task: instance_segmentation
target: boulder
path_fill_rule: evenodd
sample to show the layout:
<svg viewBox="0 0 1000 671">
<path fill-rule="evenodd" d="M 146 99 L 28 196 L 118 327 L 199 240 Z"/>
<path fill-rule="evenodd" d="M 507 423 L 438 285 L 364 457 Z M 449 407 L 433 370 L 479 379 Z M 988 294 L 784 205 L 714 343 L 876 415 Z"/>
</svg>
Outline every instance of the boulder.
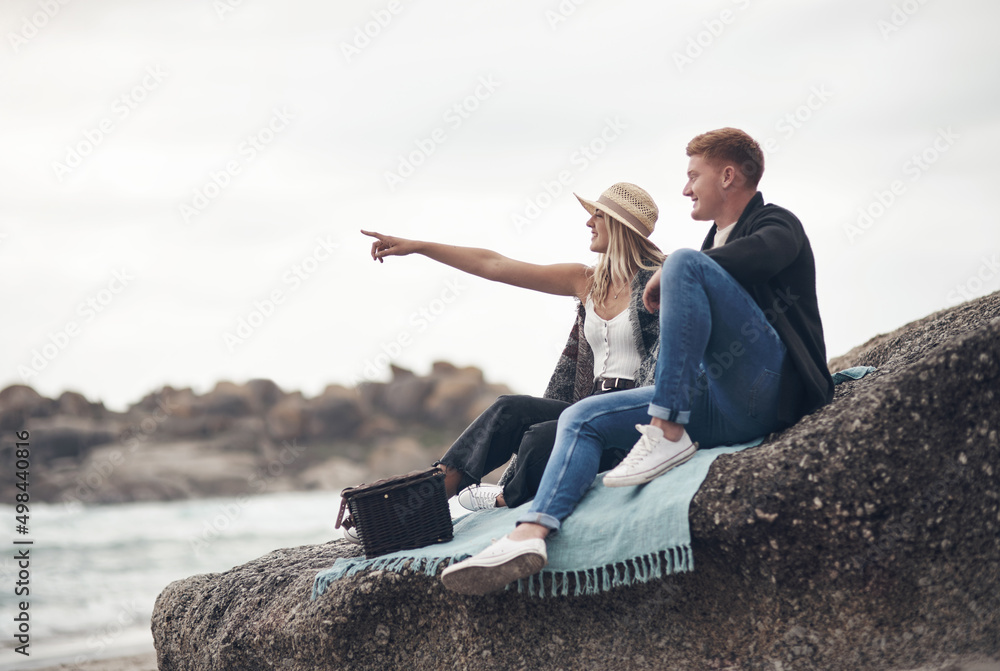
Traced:
<svg viewBox="0 0 1000 671">
<path fill-rule="evenodd" d="M 285 397 L 269 410 L 266 416 L 266 425 L 270 437 L 277 441 L 291 440 L 304 435 L 305 409 L 305 400 L 300 393 L 294 393 Z"/>
<path fill-rule="evenodd" d="M 27 385 L 15 384 L 0 391 L 0 411 L 13 410 L 20 410 L 25 412 L 26 416 L 35 417 L 44 417 L 52 415 L 57 409 L 57 403 L 43 396 Z"/>
<path fill-rule="evenodd" d="M 332 385 L 326 388 L 322 395 L 312 399 L 306 399 L 299 393 L 289 394 L 272 407 L 266 415 L 266 425 L 270 437 L 278 442 L 299 439 L 309 440 L 338 439 L 346 439 L 351 437 L 365 421 L 365 416 L 360 399 L 356 391 Z"/>
<path fill-rule="evenodd" d="M 199 405 L 205 411 L 241 416 L 252 413 L 258 415 L 264 414 L 282 398 L 284 394 L 277 384 L 267 379 L 253 379 L 244 384 L 239 384 L 227 381 L 219 381 L 211 392 L 199 398 Z"/>
<path fill-rule="evenodd" d="M 431 455 L 421 447 L 419 442 L 411 437 L 402 436 L 381 442 L 370 452 L 367 462 L 367 466 L 375 479 L 396 475 L 429 468 L 440 454 Z"/>
<path fill-rule="evenodd" d="M 306 407 L 305 435 L 309 438 L 344 439 L 351 437 L 364 421 L 364 415 L 357 392 L 337 385 L 329 385 L 320 396 L 309 400 Z"/>
<path fill-rule="evenodd" d="M 400 424 L 387 415 L 381 414 L 368 414 L 364 422 L 356 431 L 356 435 L 358 439 L 372 443 L 382 438 L 397 436 L 401 431 Z"/>
<path fill-rule="evenodd" d="M 62 479 L 59 499 L 66 503 L 85 504 L 180 499 L 210 497 L 241 496 L 257 493 L 261 482 L 267 481 L 271 491 L 290 488 L 286 478 L 271 483 L 263 459 L 246 451 L 207 448 L 204 443 L 184 441 L 180 442 L 139 444 L 133 449 L 120 445 L 112 445 L 95 449 L 80 467 L 64 473 L 55 473 L 50 477 Z"/>
<path fill-rule="evenodd" d="M 160 415 L 156 413 L 139 418 L 133 415 L 133 421 L 130 425 L 132 432 L 146 436 L 155 433 L 167 438 L 208 438 L 231 428 L 234 423 L 234 418 L 223 414 L 208 414 L 202 413 L 186 416 L 178 416 Z"/>
<path fill-rule="evenodd" d="M 482 371 L 477 368 L 458 369 L 448 363 L 448 368 L 442 371 L 442 362 L 436 362 L 433 375 L 437 380 L 432 392 L 426 399 L 424 405 L 424 418 L 426 422 L 442 425 L 461 425 L 462 429 L 470 423 L 465 421 L 467 410 L 480 394 L 485 386 Z"/>
<path fill-rule="evenodd" d="M 39 467 L 49 464 L 54 461 L 63 459 L 76 462 L 84 458 L 93 447 L 117 442 L 119 436 L 115 430 L 116 425 L 109 423 L 98 423 L 79 418 L 64 416 L 58 416 L 42 419 L 37 419 L 26 425 L 29 429 L 33 465 Z"/>
<path fill-rule="evenodd" d="M 61 415 L 75 417 L 97 419 L 101 418 L 104 413 L 104 408 L 103 403 L 92 403 L 85 398 L 82 394 L 76 392 L 66 391 L 61 394 L 57 401 L 57 413 Z"/>
<path fill-rule="evenodd" d="M 299 481 L 308 489 L 315 489 L 338 492 L 345 488 L 365 482 L 371 482 L 378 478 L 372 478 L 369 470 L 354 461 L 337 456 L 329 458 L 321 463 L 305 469 L 299 476 Z M 337 511 L 330 511 L 331 515 Z"/>
<path fill-rule="evenodd" d="M 153 414 L 160 416 L 165 416 L 181 418 L 187 418 L 192 417 L 192 408 L 198 398 L 190 388 L 176 390 L 169 386 L 166 386 L 145 396 L 137 403 L 131 406 L 127 412 L 131 415 L 138 415 L 143 417 Z"/>
<path fill-rule="evenodd" d="M 56 413 L 59 405 L 54 401 L 40 395 L 28 385 L 14 384 L 0 391 L 0 431 L 17 431 L 25 428 L 29 418 L 48 417 Z"/>
<path fill-rule="evenodd" d="M 224 381 L 216 384 L 215 388 L 210 392 L 197 398 L 192 408 L 192 414 L 199 414 L 220 415 L 230 417 L 242 417 L 253 412 L 252 404 L 248 388 L 229 382 Z"/>
<path fill-rule="evenodd" d="M 246 387 L 248 392 L 252 407 L 256 413 L 261 414 L 265 412 L 276 404 L 285 394 L 276 383 L 268 379 L 253 379 L 246 383 Z"/>
<path fill-rule="evenodd" d="M 833 402 L 756 448 L 718 458 L 690 507 L 695 571 L 593 596 L 536 598 L 510 591 L 484 597 L 464 597 L 444 590 L 438 578 L 412 573 L 372 572 L 339 581 L 317 600 L 309 599 L 313 577 L 337 558 L 360 551 L 342 541 L 277 551 L 223 573 L 196 576 L 169 584 L 157 600 L 151 624 L 161 671 L 188 669 L 429 669 L 452 668 L 529 669 L 710 669 L 858 671 L 965 668 L 996 661 L 1000 651 L 1000 377 L 1000 294 L 995 294 L 901 329 L 896 337 L 855 354 L 841 365 L 868 362 L 880 369 L 862 380 L 841 384 Z"/>
<path fill-rule="evenodd" d="M 506 385 L 500 384 L 486 384 L 480 389 L 475 397 L 471 399 L 464 412 L 464 420 L 461 424 L 462 429 L 468 426 L 495 402 L 499 396 L 513 393 Z"/>
<path fill-rule="evenodd" d="M 395 380 L 387 385 L 382 391 L 382 407 L 377 408 L 398 419 L 406 421 L 414 421 L 423 417 L 425 401 L 433 392 L 436 381 L 431 378 L 417 377 L 413 376 Z"/>
</svg>

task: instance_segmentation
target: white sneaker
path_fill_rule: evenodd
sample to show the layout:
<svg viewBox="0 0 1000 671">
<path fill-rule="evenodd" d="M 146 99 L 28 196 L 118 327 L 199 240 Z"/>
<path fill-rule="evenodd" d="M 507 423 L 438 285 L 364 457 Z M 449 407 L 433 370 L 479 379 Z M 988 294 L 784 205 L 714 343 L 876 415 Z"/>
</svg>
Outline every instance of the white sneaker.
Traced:
<svg viewBox="0 0 1000 671">
<path fill-rule="evenodd" d="M 460 491 L 457 496 L 458 503 L 464 508 L 471 511 L 475 511 L 495 508 L 497 499 L 503 492 L 503 488 L 495 485 L 483 484 L 468 487 Z"/>
<path fill-rule="evenodd" d="M 664 438 L 662 429 L 651 425 L 636 424 L 636 429 L 643 435 L 621 463 L 603 476 L 603 482 L 606 487 L 632 486 L 647 483 L 659 476 L 693 457 L 697 449 L 697 444 L 692 442 L 686 431 L 677 442 Z"/>
<path fill-rule="evenodd" d="M 343 538 L 349 542 L 356 544 L 361 544 L 361 540 L 357 532 L 357 527 L 355 526 L 349 527 L 351 528 L 342 527 L 343 531 Z"/>
<path fill-rule="evenodd" d="M 482 595 L 498 590 L 517 580 L 538 573 L 547 563 L 546 545 L 544 539 L 511 540 L 507 535 L 475 555 L 448 567 L 442 572 L 441 579 L 446 588 L 463 594 Z"/>
</svg>

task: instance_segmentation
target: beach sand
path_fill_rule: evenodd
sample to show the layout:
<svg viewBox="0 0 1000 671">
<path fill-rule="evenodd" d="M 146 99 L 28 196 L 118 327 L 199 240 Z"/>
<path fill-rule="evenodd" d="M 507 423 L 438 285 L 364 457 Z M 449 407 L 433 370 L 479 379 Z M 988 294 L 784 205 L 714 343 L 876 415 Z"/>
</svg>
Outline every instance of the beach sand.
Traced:
<svg viewBox="0 0 1000 671">
<path fill-rule="evenodd" d="M 157 671 L 157 664 L 155 651 L 142 654 L 122 657 L 93 660 L 82 664 L 59 664 L 38 669 L 35 671 L 67 671 L 71 669 L 75 671 Z"/>
</svg>

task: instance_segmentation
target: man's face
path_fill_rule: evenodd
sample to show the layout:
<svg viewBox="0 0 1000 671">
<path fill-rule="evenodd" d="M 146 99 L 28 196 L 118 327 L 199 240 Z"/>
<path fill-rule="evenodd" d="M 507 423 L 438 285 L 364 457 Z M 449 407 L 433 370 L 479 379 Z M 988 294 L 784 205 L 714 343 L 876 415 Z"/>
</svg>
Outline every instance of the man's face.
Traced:
<svg viewBox="0 0 1000 671">
<path fill-rule="evenodd" d="M 722 168 L 716 166 L 699 155 L 690 156 L 688 172 L 688 180 L 682 193 L 693 200 L 692 219 L 700 221 L 715 221 L 721 213 L 724 200 Z"/>
</svg>

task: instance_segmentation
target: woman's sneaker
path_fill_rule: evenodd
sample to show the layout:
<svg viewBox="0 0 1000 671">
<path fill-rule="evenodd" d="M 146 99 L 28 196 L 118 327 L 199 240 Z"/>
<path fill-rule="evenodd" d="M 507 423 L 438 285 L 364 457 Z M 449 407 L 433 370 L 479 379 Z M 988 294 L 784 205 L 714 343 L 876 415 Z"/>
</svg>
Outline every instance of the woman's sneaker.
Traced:
<svg viewBox="0 0 1000 671">
<path fill-rule="evenodd" d="M 463 561 L 449 565 L 441 574 L 442 582 L 447 589 L 464 594 L 477 595 L 484 595 L 503 588 L 508 584 L 539 572 L 547 564 L 547 553 L 545 540 L 537 538 L 515 541 L 505 536 L 479 553 Z"/>
<path fill-rule="evenodd" d="M 357 526 L 353 526 L 349 528 L 343 526 L 343 538 L 349 542 L 356 544 L 361 544 L 361 540 L 357 532 Z"/>
<path fill-rule="evenodd" d="M 655 426 L 637 424 L 636 428 L 642 436 L 623 461 L 603 477 L 605 487 L 631 486 L 647 483 L 693 457 L 697 449 L 697 443 L 693 443 L 686 431 L 678 441 L 671 441 L 665 438 L 661 429 Z"/>
<path fill-rule="evenodd" d="M 503 492 L 503 488 L 495 485 L 483 484 L 468 487 L 460 491 L 457 496 L 459 504 L 464 508 L 471 511 L 475 511 L 496 508 L 497 499 Z"/>
</svg>

